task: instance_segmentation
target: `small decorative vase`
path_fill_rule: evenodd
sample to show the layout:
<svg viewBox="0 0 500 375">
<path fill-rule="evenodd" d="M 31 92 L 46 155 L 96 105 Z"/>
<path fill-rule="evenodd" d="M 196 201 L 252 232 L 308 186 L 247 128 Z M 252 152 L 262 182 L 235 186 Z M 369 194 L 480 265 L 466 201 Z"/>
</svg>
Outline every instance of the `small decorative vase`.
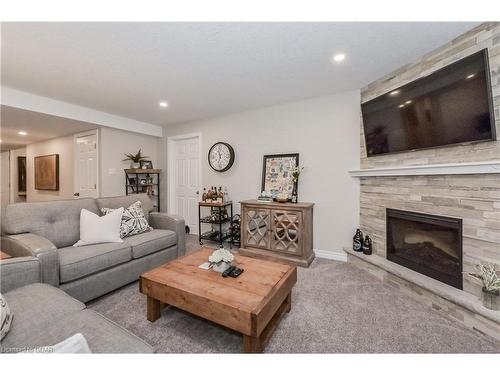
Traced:
<svg viewBox="0 0 500 375">
<path fill-rule="evenodd" d="M 130 169 L 139 169 L 140 167 L 140 163 L 136 163 L 132 162 L 130 167 L 132 168 Z"/>
<path fill-rule="evenodd" d="M 216 264 L 211 268 L 216 272 L 222 273 L 231 266 L 231 263 L 225 262 L 221 262 L 217 264 Z"/>
<path fill-rule="evenodd" d="M 500 311 L 500 292 L 498 291 L 494 292 L 488 291 L 483 287 L 482 289 L 483 293 L 482 298 L 483 306 L 489 309 L 496 311 Z"/>
<path fill-rule="evenodd" d="M 298 181 L 295 181 L 293 184 L 293 188 L 292 192 L 291 201 L 293 203 L 297 203 L 298 201 L 298 196 L 297 189 Z"/>
</svg>

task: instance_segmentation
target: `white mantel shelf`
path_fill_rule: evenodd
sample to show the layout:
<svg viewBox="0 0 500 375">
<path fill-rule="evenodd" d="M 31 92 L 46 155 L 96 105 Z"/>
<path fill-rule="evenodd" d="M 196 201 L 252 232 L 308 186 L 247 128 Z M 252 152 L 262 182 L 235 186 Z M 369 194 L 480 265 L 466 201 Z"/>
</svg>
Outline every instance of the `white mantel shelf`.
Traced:
<svg viewBox="0 0 500 375">
<path fill-rule="evenodd" d="M 369 177 L 392 176 L 408 176 L 441 175 L 456 175 L 479 174 L 500 174 L 500 160 L 493 160 L 495 161 L 462 163 L 436 164 L 417 166 L 410 166 L 388 167 L 352 170 L 348 173 L 354 177 Z"/>
</svg>

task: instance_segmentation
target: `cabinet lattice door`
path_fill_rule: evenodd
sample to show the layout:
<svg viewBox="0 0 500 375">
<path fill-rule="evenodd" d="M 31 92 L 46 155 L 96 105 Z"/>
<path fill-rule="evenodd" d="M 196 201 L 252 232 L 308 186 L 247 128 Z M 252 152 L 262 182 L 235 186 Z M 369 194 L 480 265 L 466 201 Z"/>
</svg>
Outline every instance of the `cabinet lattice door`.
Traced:
<svg viewBox="0 0 500 375">
<path fill-rule="evenodd" d="M 246 245 L 261 248 L 268 248 L 270 244 L 270 210 L 245 209 L 243 213 L 245 217 L 246 226 L 243 228 L 246 232 Z"/>
<path fill-rule="evenodd" d="M 271 240 L 272 242 L 271 247 L 273 250 L 295 255 L 301 255 L 302 253 L 301 235 L 302 219 L 302 212 L 294 211 L 282 211 L 272 210 L 271 213 L 272 231 Z"/>
</svg>

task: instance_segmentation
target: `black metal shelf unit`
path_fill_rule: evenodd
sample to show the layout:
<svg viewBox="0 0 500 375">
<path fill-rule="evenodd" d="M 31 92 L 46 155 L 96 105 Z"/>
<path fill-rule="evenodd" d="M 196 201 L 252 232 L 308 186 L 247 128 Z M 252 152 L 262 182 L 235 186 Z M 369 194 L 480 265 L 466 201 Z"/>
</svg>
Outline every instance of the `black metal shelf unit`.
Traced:
<svg viewBox="0 0 500 375">
<path fill-rule="evenodd" d="M 206 240 L 218 242 L 220 247 L 223 248 L 223 242 L 229 238 L 230 238 L 230 227 L 225 224 L 230 224 L 233 212 L 232 202 L 219 203 L 199 202 L 199 241 L 200 245 L 203 245 L 203 240 Z M 208 215 L 202 216 L 202 208 L 210 208 L 210 211 Z M 210 225 L 210 230 L 203 231 L 202 228 L 203 228 L 202 224 Z M 228 214 L 228 207 L 230 212 Z"/>
<path fill-rule="evenodd" d="M 158 212 L 160 212 L 160 179 L 161 169 L 142 169 L 125 169 L 125 185 L 126 195 L 145 193 L 152 199 L 153 205 Z"/>
</svg>

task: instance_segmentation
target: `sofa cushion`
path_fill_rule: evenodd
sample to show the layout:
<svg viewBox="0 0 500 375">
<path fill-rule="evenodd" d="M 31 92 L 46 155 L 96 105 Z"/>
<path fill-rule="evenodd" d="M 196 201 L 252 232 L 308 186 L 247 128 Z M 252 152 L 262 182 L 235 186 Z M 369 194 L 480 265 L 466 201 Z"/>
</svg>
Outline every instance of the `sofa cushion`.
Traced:
<svg viewBox="0 0 500 375">
<path fill-rule="evenodd" d="M 132 248 L 132 257 L 135 259 L 148 255 L 163 249 L 176 245 L 177 239 L 176 233 L 170 230 L 158 229 L 151 230 L 152 231 L 135 235 L 124 239 L 124 243 Z"/>
<path fill-rule="evenodd" d="M 81 311 L 86 308 L 84 304 L 71 297 L 61 290 L 47 284 L 36 283 L 21 287 L 6 293 L 5 297 L 9 304 L 11 312 L 14 317 L 9 334 L 2 340 L 2 348 L 8 348 L 19 347 L 19 351 L 29 349 L 21 346 L 31 345 L 30 340 L 32 332 L 38 331 L 42 332 L 66 316 Z"/>
<path fill-rule="evenodd" d="M 78 241 L 80 237 L 79 233 L 80 229 L 80 212 L 83 208 L 97 214 L 98 208 L 95 199 L 89 198 L 81 198 L 83 199 L 27 203 L 21 203 L 11 204 L 6 207 L 5 215 L 2 221 L 2 229 L 7 234 L 33 233 L 46 238 L 52 242 L 58 248 L 69 246 Z"/>
<path fill-rule="evenodd" d="M 77 247 L 67 247 L 58 249 L 59 258 L 60 278 L 61 282 L 64 283 L 81 278 L 131 260 L 131 250 L 130 246 L 124 243 L 106 243 Z"/>
<path fill-rule="evenodd" d="M 144 193 L 145 194 L 132 194 L 127 196 L 123 196 L 102 198 L 98 198 L 95 200 L 100 211 L 103 208 L 109 208 L 116 209 L 122 207 L 126 208 L 139 200 L 141 203 L 142 208 L 145 216 L 149 223 L 149 213 L 154 210 L 153 204 L 151 199 L 148 195 Z"/>
</svg>

